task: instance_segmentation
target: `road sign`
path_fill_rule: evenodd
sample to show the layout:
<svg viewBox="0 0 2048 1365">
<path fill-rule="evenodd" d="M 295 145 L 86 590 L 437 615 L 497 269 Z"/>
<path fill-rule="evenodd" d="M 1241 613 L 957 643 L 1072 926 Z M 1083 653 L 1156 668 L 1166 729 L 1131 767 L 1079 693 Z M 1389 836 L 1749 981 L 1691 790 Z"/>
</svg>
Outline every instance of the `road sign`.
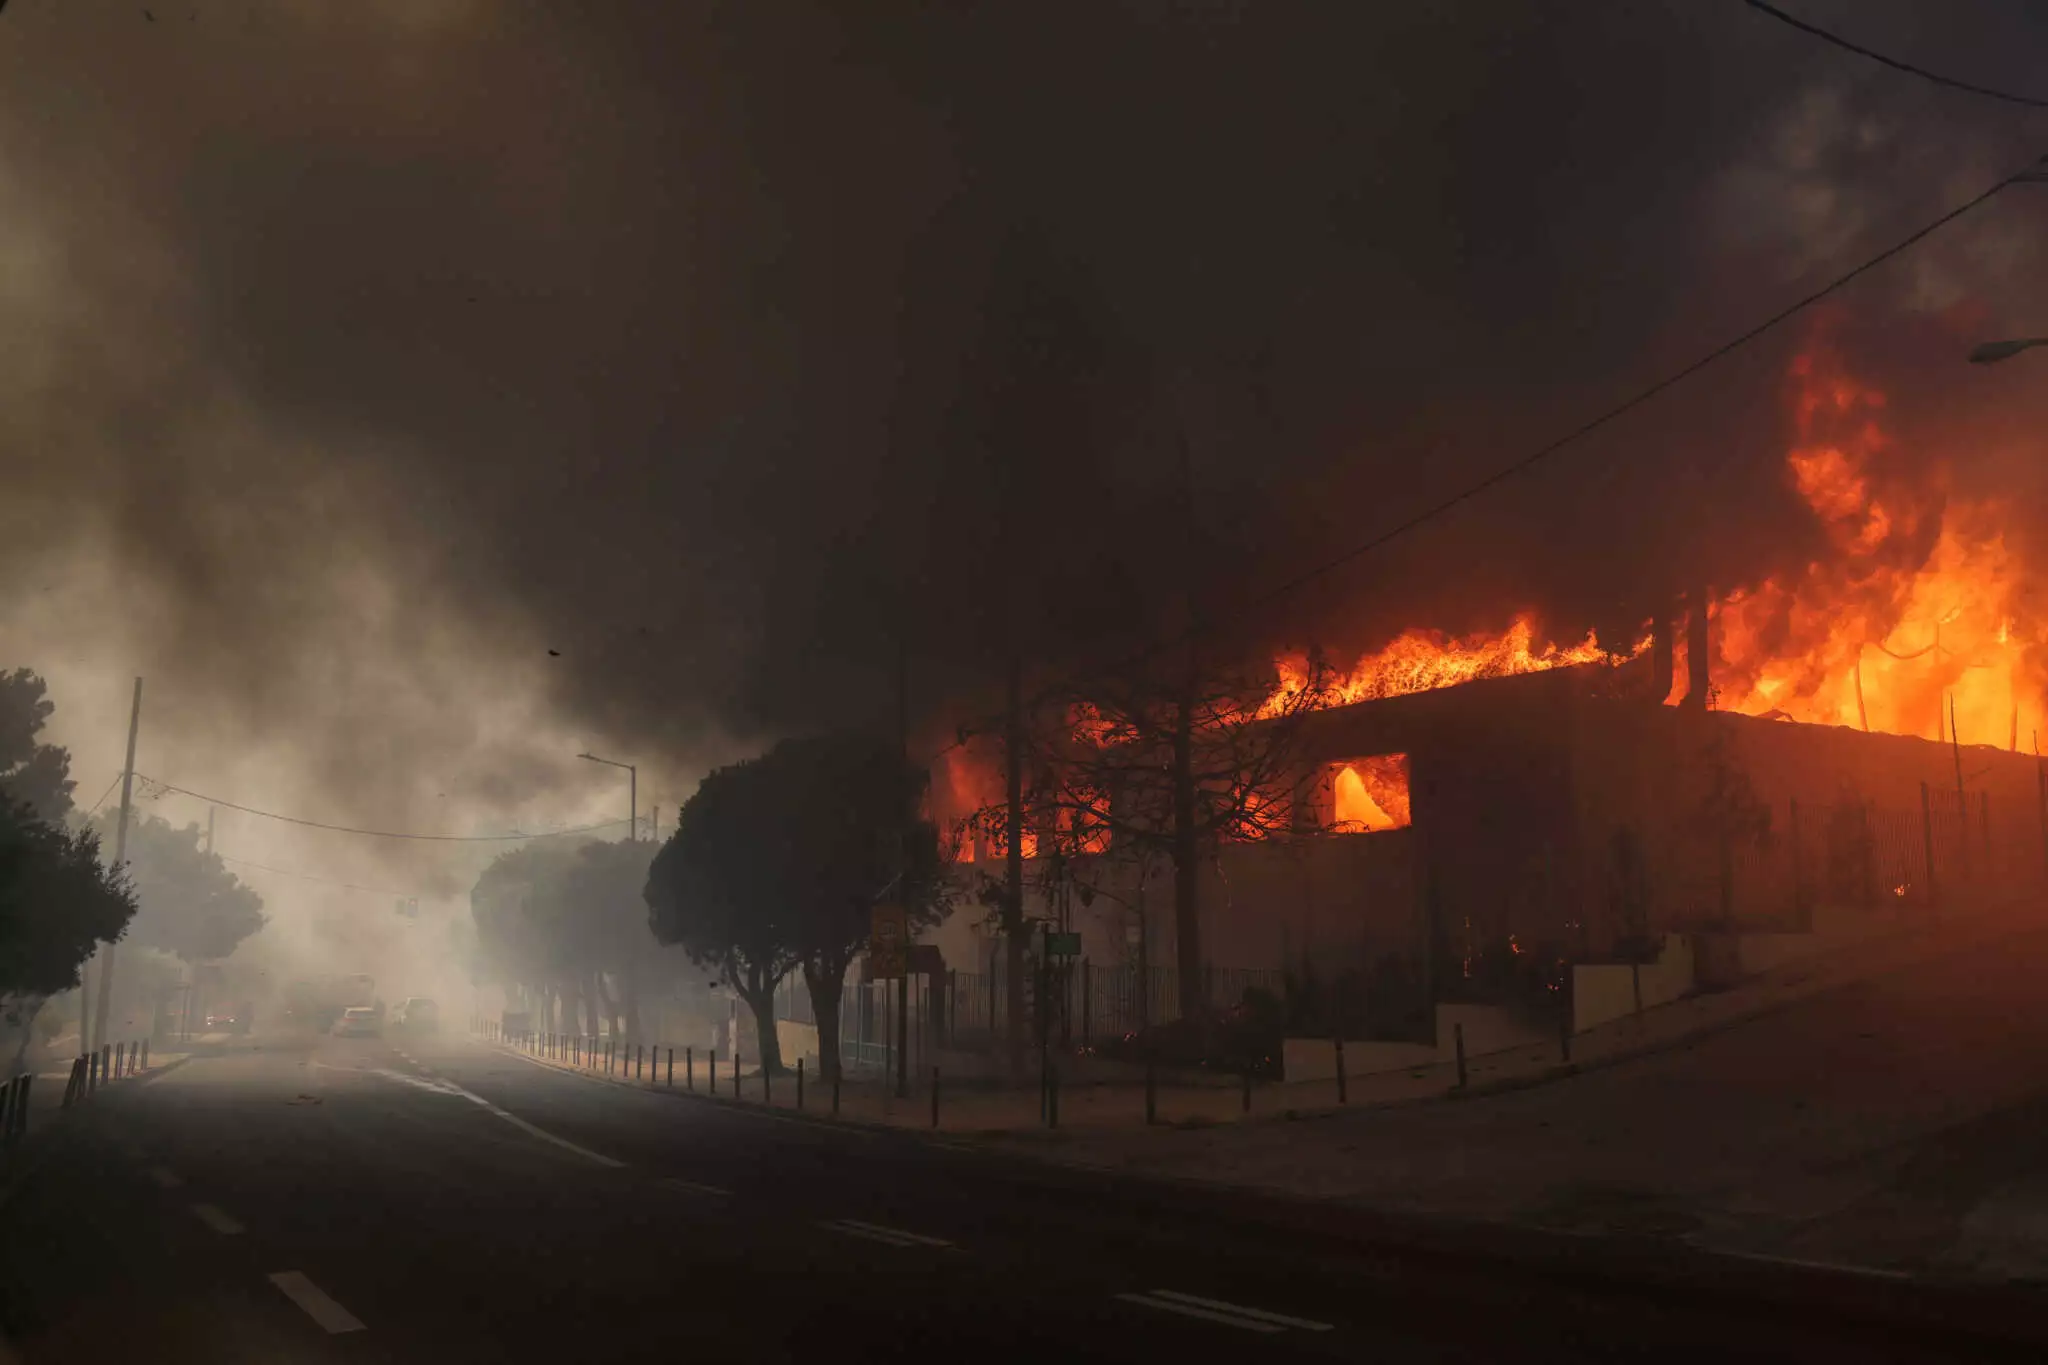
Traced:
<svg viewBox="0 0 2048 1365">
<path fill-rule="evenodd" d="M 869 947 L 870 977 L 878 979 L 905 975 L 908 948 L 907 914 L 900 904 L 877 905 L 872 911 Z"/>
<path fill-rule="evenodd" d="M 1081 954 L 1081 936 L 1077 931 L 1066 933 L 1050 933 L 1046 935 L 1046 950 L 1049 957 L 1075 957 Z"/>
</svg>

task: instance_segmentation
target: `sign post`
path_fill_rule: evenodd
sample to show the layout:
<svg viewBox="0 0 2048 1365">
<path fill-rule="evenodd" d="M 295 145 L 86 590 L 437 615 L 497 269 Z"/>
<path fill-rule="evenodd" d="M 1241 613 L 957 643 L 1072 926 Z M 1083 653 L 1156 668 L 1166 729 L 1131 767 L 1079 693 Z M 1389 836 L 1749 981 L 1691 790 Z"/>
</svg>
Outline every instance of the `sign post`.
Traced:
<svg viewBox="0 0 2048 1365">
<path fill-rule="evenodd" d="M 894 904 L 875 906 L 871 913 L 869 952 L 871 962 L 870 975 L 872 979 L 891 979 L 904 975 L 907 968 L 908 943 L 907 918 L 903 906 Z"/>
</svg>

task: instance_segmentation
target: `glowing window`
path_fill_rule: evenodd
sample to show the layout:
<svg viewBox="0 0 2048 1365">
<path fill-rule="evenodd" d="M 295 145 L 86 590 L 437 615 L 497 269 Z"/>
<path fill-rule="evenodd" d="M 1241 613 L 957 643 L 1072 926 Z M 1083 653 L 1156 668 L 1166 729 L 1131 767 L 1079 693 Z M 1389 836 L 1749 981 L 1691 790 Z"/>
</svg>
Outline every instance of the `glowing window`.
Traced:
<svg viewBox="0 0 2048 1365">
<path fill-rule="evenodd" d="M 1404 828 L 1411 824 L 1408 757 L 1403 753 L 1355 759 L 1331 765 L 1327 779 L 1329 825 L 1337 833 L 1362 833 Z"/>
</svg>

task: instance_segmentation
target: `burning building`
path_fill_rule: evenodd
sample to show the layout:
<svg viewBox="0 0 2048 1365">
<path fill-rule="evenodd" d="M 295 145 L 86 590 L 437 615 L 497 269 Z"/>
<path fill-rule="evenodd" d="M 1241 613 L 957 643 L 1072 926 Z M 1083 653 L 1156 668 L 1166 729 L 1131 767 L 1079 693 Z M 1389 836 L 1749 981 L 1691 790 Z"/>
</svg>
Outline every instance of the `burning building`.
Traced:
<svg viewBox="0 0 2048 1365">
<path fill-rule="evenodd" d="M 1939 464 L 1905 458 L 1886 424 L 1886 401 L 1819 343 L 1792 366 L 1787 483 L 1810 512 L 1819 548 L 1806 564 L 1726 591 L 1687 591 L 1630 639 L 1546 642 L 1534 617 L 1519 615 L 1499 634 L 1454 638 L 1415 629 L 1335 674 L 1299 654 L 1275 660 L 1276 685 L 1252 724 L 1290 719 L 1287 819 L 1219 840 L 1201 859 L 1199 945 L 1233 992 L 1246 979 L 1362 976 L 1378 994 L 1427 1001 L 1487 994 L 1490 982 L 1538 979 L 1554 964 L 1645 960 L 1671 935 L 1807 931 L 1817 915 L 1920 909 L 2048 873 L 2048 805 L 2035 746 L 2048 686 L 2048 620 L 2031 615 L 2023 568 L 2005 541 L 2006 508 L 1954 496 Z M 1027 820 L 1022 849 L 1036 874 L 1026 913 L 1076 930 L 1093 962 L 1167 963 L 1175 955 L 1172 874 L 1105 843 L 1082 849 L 1049 816 Z M 941 806 L 955 813 L 1001 799 L 1001 777 L 956 756 L 940 780 Z M 962 843 L 963 864 L 998 852 L 984 836 Z M 988 962 L 988 946 L 959 942 L 949 957 Z"/>
</svg>

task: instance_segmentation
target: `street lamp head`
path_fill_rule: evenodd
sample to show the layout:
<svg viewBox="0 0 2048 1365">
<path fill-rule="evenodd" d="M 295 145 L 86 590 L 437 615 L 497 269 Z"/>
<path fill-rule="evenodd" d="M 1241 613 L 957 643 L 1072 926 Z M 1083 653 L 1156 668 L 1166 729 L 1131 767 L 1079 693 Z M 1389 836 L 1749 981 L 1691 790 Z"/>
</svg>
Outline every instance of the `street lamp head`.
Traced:
<svg viewBox="0 0 2048 1365">
<path fill-rule="evenodd" d="M 1983 343 L 1973 349 L 1968 358 L 1972 364 L 1990 364 L 2005 360 L 2026 350 L 2048 344 L 2048 337 L 2038 337 L 2006 340 Z"/>
</svg>

